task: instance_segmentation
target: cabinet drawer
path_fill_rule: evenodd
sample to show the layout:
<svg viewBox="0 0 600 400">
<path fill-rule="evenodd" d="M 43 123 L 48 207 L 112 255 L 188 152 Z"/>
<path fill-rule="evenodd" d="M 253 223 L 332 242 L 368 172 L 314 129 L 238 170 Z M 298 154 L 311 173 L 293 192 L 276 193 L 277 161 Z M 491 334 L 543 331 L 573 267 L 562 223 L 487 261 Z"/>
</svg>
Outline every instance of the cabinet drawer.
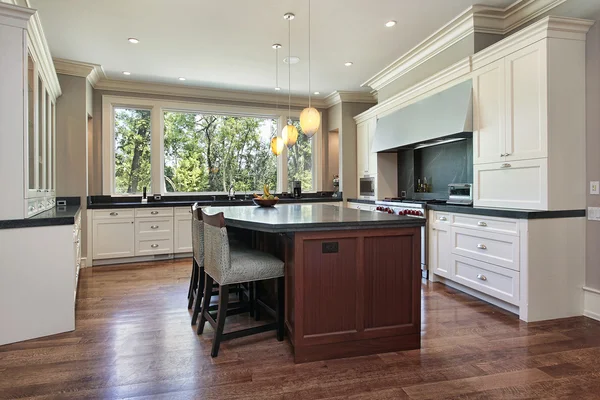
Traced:
<svg viewBox="0 0 600 400">
<path fill-rule="evenodd" d="M 511 219 L 504 219 L 485 217 L 481 217 L 476 215 L 458 214 L 454 214 L 453 225 L 459 227 L 463 227 L 476 229 L 488 232 L 493 232 L 497 233 L 518 235 L 518 221 Z"/>
<path fill-rule="evenodd" d="M 162 207 L 160 208 L 143 208 L 135 210 L 135 218 L 146 217 L 156 217 L 173 216 L 173 207 Z"/>
<path fill-rule="evenodd" d="M 522 161 L 507 161 L 503 163 L 497 163 L 474 165 L 474 206 L 481 207 L 510 208 L 544 210 L 548 210 L 548 176 L 547 159 L 535 159 Z"/>
<path fill-rule="evenodd" d="M 162 238 L 168 238 L 172 237 L 173 227 L 173 217 L 166 217 L 162 218 L 144 218 L 136 219 L 136 234 L 139 239 Z"/>
<path fill-rule="evenodd" d="M 514 270 L 519 271 L 519 239 L 515 236 L 483 232 L 471 229 L 452 227 L 452 253 L 458 255 L 475 259 Z"/>
<path fill-rule="evenodd" d="M 459 283 L 489 295 L 512 304 L 518 305 L 519 301 L 519 272 L 463 257 L 455 255 L 451 257 L 452 273 L 452 279 Z"/>
<path fill-rule="evenodd" d="M 173 242 L 172 238 L 168 239 L 160 239 L 136 240 L 135 256 L 140 256 L 156 254 L 168 254 L 173 253 Z"/>
<path fill-rule="evenodd" d="M 177 216 L 182 216 L 189 215 L 191 219 L 192 212 L 191 207 L 192 206 L 188 206 L 186 207 L 175 207 L 174 210 L 174 214 Z"/>
<path fill-rule="evenodd" d="M 433 221 L 436 223 L 442 223 L 449 224 L 451 221 L 451 217 L 450 213 L 447 212 L 433 211 Z"/>
<path fill-rule="evenodd" d="M 127 218 L 134 218 L 134 209 L 109 209 L 105 210 L 93 210 L 93 219 L 104 219 Z"/>
</svg>

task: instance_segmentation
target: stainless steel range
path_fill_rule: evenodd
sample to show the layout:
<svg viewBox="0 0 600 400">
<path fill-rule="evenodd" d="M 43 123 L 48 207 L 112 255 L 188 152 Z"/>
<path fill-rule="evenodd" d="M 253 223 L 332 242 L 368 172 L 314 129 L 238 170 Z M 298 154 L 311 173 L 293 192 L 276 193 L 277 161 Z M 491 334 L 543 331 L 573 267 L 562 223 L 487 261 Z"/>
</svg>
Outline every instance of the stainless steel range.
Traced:
<svg viewBox="0 0 600 400">
<path fill-rule="evenodd" d="M 405 216 L 424 219 L 427 220 L 427 204 L 436 203 L 445 203 L 445 200 L 427 200 L 405 199 L 386 199 L 382 201 L 376 201 L 376 212 L 380 212 Z M 421 228 L 421 266 L 423 277 L 427 278 L 428 274 L 427 259 L 427 224 Z"/>
</svg>

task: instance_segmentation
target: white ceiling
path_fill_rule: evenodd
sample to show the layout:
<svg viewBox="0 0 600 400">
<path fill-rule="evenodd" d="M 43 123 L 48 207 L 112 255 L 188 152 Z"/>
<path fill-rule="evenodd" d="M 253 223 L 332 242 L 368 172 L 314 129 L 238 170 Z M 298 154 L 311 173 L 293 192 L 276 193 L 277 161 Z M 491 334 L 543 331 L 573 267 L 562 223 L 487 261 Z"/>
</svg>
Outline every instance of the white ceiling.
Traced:
<svg viewBox="0 0 600 400">
<path fill-rule="evenodd" d="M 292 22 L 292 54 L 301 58 L 300 63 L 292 66 L 292 93 L 305 94 L 308 90 L 308 0 L 30 0 L 32 7 L 37 8 L 53 57 L 103 65 L 108 78 L 155 82 L 202 87 L 255 91 L 272 93 L 275 85 L 275 52 L 270 45 L 280 42 L 284 47 L 280 53 L 280 86 L 287 90 L 287 65 L 281 62 L 288 52 L 287 23 L 282 17 L 285 12 L 294 12 L 297 18 Z M 369 90 L 360 85 L 474 3 L 503 7 L 508 6 L 512 0 L 312 0 L 312 90 L 321 92 L 320 98 L 336 90 L 350 91 Z M 394 28 L 386 28 L 383 24 L 389 20 L 399 21 Z M 135 36 L 141 42 L 135 46 L 126 40 Z M 344 67 L 346 61 L 354 62 L 353 67 Z M 131 71 L 130 77 L 123 76 L 122 71 Z M 186 82 L 177 81 L 177 77 L 186 77 Z"/>
</svg>

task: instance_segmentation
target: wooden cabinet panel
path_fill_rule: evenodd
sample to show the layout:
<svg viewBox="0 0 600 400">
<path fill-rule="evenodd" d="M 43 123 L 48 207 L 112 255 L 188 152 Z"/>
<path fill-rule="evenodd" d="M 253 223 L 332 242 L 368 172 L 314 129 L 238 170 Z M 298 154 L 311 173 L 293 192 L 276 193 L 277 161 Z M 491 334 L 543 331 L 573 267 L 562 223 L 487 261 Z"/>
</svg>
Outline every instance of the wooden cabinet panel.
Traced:
<svg viewBox="0 0 600 400">
<path fill-rule="evenodd" d="M 187 215 L 180 215 L 175 217 L 174 228 L 174 253 L 179 253 L 192 252 L 192 235 L 191 231 L 192 227 L 192 220 L 191 213 Z"/>
<path fill-rule="evenodd" d="M 462 228 L 456 227 L 452 227 L 452 253 L 463 256 L 479 260 L 514 270 L 519 270 L 519 238 L 518 236 L 478 231 L 480 230 Z"/>
<path fill-rule="evenodd" d="M 311 311 L 304 314 L 304 336 L 309 337 L 313 335 L 337 333 L 356 331 L 356 303 L 357 269 L 357 239 L 352 238 L 330 240 L 326 239 L 304 241 L 303 249 L 304 269 L 303 274 L 304 282 L 303 295 L 305 302 L 305 309 Z M 327 246 L 333 247 L 337 243 L 338 251 L 334 253 L 324 253 Z M 327 301 L 323 301 L 326 296 Z"/>
<path fill-rule="evenodd" d="M 93 220 L 93 258 L 96 259 L 131 257 L 135 255 L 135 227 L 133 219 L 111 219 L 103 220 Z"/>
<path fill-rule="evenodd" d="M 450 227 L 448 223 L 432 223 L 429 232 L 429 236 L 428 240 L 429 244 L 428 255 L 429 253 L 428 264 L 430 269 L 434 274 L 451 279 L 451 269 L 450 262 L 451 248 Z"/>
<path fill-rule="evenodd" d="M 368 147 L 369 131 L 369 121 L 367 121 L 357 125 L 357 174 L 358 178 L 364 177 L 364 175 L 368 173 L 369 167 L 368 154 L 366 148 Z"/>
</svg>

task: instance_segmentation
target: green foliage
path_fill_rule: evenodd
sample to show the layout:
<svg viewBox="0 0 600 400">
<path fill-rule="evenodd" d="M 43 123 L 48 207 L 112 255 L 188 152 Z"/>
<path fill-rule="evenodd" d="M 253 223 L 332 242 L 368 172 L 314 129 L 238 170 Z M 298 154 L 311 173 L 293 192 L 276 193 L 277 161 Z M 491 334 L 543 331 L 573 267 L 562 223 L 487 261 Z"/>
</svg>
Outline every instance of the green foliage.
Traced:
<svg viewBox="0 0 600 400">
<path fill-rule="evenodd" d="M 150 124 L 150 111 L 133 109 L 115 108 L 115 115 L 115 189 L 116 193 L 140 193 L 145 185 L 147 187 L 150 192 L 151 172 L 150 146 L 151 137 Z"/>
<path fill-rule="evenodd" d="M 292 182 L 298 180 L 302 182 L 302 191 L 309 191 L 313 190 L 312 181 L 312 141 L 304 135 L 298 120 L 292 122 L 299 132 L 297 143 L 290 149 L 288 149 L 288 188 L 291 192 Z"/>
</svg>

